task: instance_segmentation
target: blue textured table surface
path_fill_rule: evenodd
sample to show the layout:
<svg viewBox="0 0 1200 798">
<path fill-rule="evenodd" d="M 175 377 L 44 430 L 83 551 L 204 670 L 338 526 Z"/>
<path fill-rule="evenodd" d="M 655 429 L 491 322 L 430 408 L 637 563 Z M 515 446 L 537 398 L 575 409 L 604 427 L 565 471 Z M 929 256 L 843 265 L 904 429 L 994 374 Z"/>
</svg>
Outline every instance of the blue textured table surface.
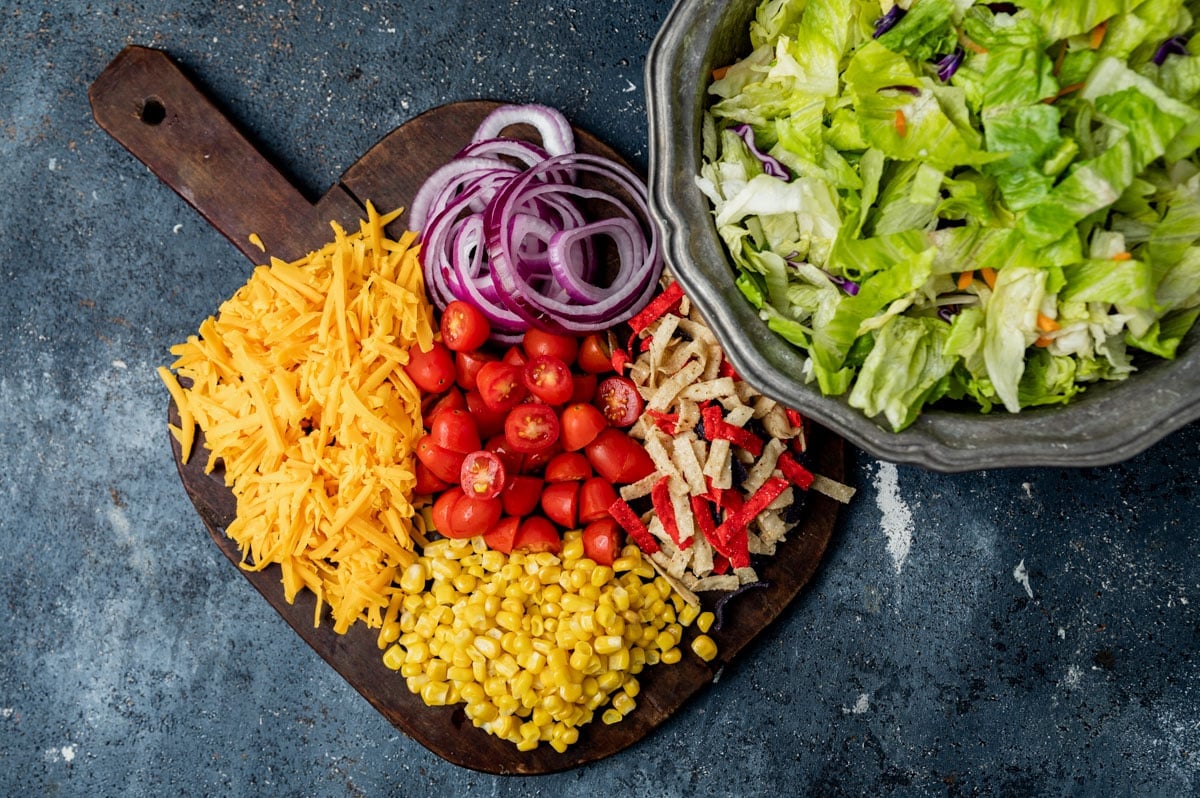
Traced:
<svg viewBox="0 0 1200 798">
<path fill-rule="evenodd" d="M 179 485 L 166 441 L 166 395 L 153 370 L 250 272 L 244 258 L 92 121 L 86 87 L 126 43 L 164 48 L 273 160 L 316 197 L 382 135 L 421 111 L 449 101 L 479 97 L 552 104 L 645 167 L 647 152 L 642 70 L 649 45 L 669 7 L 668 2 L 508 3 L 62 2 L 46 5 L 9 0 L 0 10 L 0 592 L 0 792 L 11 795 L 520 795 L 593 796 L 977 794 L 1184 795 L 1200 791 L 1200 499 L 1196 491 L 1200 426 L 1193 424 L 1125 464 L 1089 470 L 1019 470 L 943 476 L 855 455 L 850 475 L 858 490 L 816 579 L 775 626 L 662 729 L 615 757 L 568 773 L 531 778 L 491 777 L 449 765 L 391 727 L 285 626 L 213 545 Z"/>
</svg>

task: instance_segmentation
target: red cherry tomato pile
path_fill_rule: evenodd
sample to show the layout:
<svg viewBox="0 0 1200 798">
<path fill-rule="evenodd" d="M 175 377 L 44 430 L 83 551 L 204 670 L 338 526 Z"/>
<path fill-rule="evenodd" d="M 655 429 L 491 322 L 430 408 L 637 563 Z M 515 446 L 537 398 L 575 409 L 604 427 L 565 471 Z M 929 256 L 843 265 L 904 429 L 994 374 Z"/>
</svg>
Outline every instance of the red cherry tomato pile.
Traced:
<svg viewBox="0 0 1200 798">
<path fill-rule="evenodd" d="M 466 302 L 452 301 L 440 319 L 441 341 L 425 354 L 414 350 L 406 371 L 426 397 L 423 407 L 425 433 L 417 445 L 416 494 L 431 497 L 433 526 L 444 536 L 455 538 L 482 537 L 491 548 L 507 553 L 514 550 L 560 552 L 562 531 L 582 527 L 585 555 L 600 564 L 611 565 L 622 544 L 623 531 L 608 510 L 617 498 L 617 486 L 647 477 L 656 468 L 641 444 L 624 431 L 639 418 L 644 404 L 634 383 L 614 373 L 605 336 L 595 333 L 579 338 L 530 329 L 520 343 L 500 352 L 488 349 L 489 323 L 478 310 Z"/>
</svg>

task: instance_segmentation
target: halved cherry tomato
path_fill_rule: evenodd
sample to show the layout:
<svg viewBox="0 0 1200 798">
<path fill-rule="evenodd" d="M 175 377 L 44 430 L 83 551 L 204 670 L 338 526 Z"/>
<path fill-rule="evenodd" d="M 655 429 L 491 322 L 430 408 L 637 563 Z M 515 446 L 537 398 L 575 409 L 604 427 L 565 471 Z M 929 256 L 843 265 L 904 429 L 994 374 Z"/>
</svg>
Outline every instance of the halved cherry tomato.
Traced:
<svg viewBox="0 0 1200 798">
<path fill-rule="evenodd" d="M 561 419 L 561 436 L 564 448 L 568 451 L 576 451 L 582 449 L 592 442 L 609 424 L 599 409 L 590 404 L 582 403 L 575 403 L 567 406 L 563 411 Z"/>
<path fill-rule="evenodd" d="M 618 495 L 612 483 L 603 477 L 592 477 L 583 482 L 580 489 L 578 515 L 580 523 L 587 524 L 610 516 L 609 509 L 617 499 Z"/>
<path fill-rule="evenodd" d="M 514 517 L 504 517 L 482 536 L 484 541 L 491 549 L 505 553 L 511 553 L 514 541 L 521 519 Z"/>
<path fill-rule="evenodd" d="M 544 450 L 557 441 L 560 433 L 560 424 L 554 409 L 545 404 L 533 403 L 527 403 L 519 405 L 511 410 L 505 422 L 505 438 L 515 451 L 526 453 Z"/>
<path fill-rule="evenodd" d="M 523 383 L 530 393 L 550 405 L 561 405 L 570 399 L 574 391 L 573 378 L 567 362 L 553 355 L 538 355 L 531 358 L 524 368 L 522 375 Z"/>
<path fill-rule="evenodd" d="M 560 526 L 566 528 L 573 528 L 577 522 L 578 510 L 579 482 L 575 481 L 546 484 L 541 497 L 541 508 L 546 516 Z"/>
<path fill-rule="evenodd" d="M 545 355 L 556 357 L 569 364 L 574 362 L 578 348 L 578 341 L 574 336 L 554 334 L 534 328 L 531 328 L 524 333 L 522 342 L 525 353 L 531 359 Z"/>
<path fill-rule="evenodd" d="M 560 552 L 562 547 L 562 542 L 558 531 L 550 521 L 540 516 L 535 515 L 522 520 L 513 542 L 513 550 L 518 550 L 530 552 L 543 552 L 548 551 L 556 554 Z"/>
<path fill-rule="evenodd" d="M 521 367 L 501 361 L 493 361 L 483 365 L 477 375 L 477 388 L 487 407 L 493 410 L 502 411 L 509 410 L 521 402 L 526 397 L 526 390 L 522 381 Z"/>
<path fill-rule="evenodd" d="M 442 492 L 452 484 L 439 478 L 421 461 L 417 460 L 414 467 L 415 480 L 414 493 L 418 495 L 431 495 Z"/>
<path fill-rule="evenodd" d="M 610 427 L 599 434 L 594 441 L 585 448 L 585 453 L 597 473 L 614 483 L 631 483 L 643 478 L 654 472 L 655 468 L 653 461 L 640 443 L 621 430 Z"/>
<path fill-rule="evenodd" d="M 519 369 L 523 368 L 529 359 L 524 350 L 519 346 L 514 345 L 509 347 L 505 352 L 502 358 L 503 362 L 516 366 Z"/>
<path fill-rule="evenodd" d="M 593 333 L 586 336 L 580 345 L 577 361 L 578 365 L 583 371 L 594 374 L 603 374 L 613 370 L 610 350 L 606 334 L 602 333 Z"/>
<path fill-rule="evenodd" d="M 443 343 L 451 350 L 459 352 L 477 349 L 487 341 L 491 332 L 489 322 L 477 308 L 469 303 L 459 300 L 449 302 L 442 314 L 440 325 Z"/>
<path fill-rule="evenodd" d="M 493 452 L 479 450 L 467 454 L 460 469 L 460 484 L 466 495 L 476 498 L 493 498 L 499 496 L 507 481 L 507 475 L 505 467 L 500 457 Z"/>
<path fill-rule="evenodd" d="M 422 352 L 417 345 L 409 349 L 409 361 L 404 367 L 405 371 L 419 389 L 426 393 L 439 393 L 450 387 L 455 379 L 455 369 L 450 350 L 442 343 L 435 341 L 428 352 Z"/>
<path fill-rule="evenodd" d="M 593 472 L 590 464 L 585 455 L 578 452 L 562 452 L 557 454 L 547 462 L 544 473 L 546 482 L 583 481 L 592 476 Z"/>
<path fill-rule="evenodd" d="M 453 386 L 443 394 L 427 394 L 422 401 L 422 414 L 424 426 L 428 429 L 434 416 L 443 410 L 452 409 L 462 409 L 467 407 L 465 398 L 458 388 Z"/>
<path fill-rule="evenodd" d="M 522 517 L 530 514 L 539 504 L 544 482 L 540 477 L 526 475 L 516 475 L 510 477 L 500 496 L 504 512 L 508 515 Z"/>
<path fill-rule="evenodd" d="M 431 510 L 431 516 L 434 527 L 438 532 L 448 536 L 451 524 L 451 515 L 453 507 L 464 495 L 460 487 L 452 486 L 439 495 L 435 501 Z"/>
<path fill-rule="evenodd" d="M 426 465 L 434 476 L 450 484 L 457 484 L 462 463 L 465 455 L 445 448 L 438 445 L 434 442 L 432 436 L 427 434 L 419 439 L 416 449 L 417 458 Z"/>
<path fill-rule="evenodd" d="M 482 397 L 476 389 L 466 392 L 464 399 L 465 407 L 475 420 L 480 436 L 485 439 L 502 432 L 504 423 L 507 413 L 503 410 L 494 410 L 487 406 Z"/>
<path fill-rule="evenodd" d="M 597 389 L 595 402 L 610 424 L 617 427 L 629 427 L 635 423 L 643 411 L 644 403 L 636 385 L 629 378 L 622 376 L 612 376 L 600 382 Z"/>
<path fill-rule="evenodd" d="M 584 529 L 582 535 L 585 556 L 600 565 L 611 566 L 621 546 L 622 530 L 619 524 L 610 517 L 591 522 Z"/>
<path fill-rule="evenodd" d="M 458 352 L 455 356 L 456 382 L 464 390 L 470 391 L 477 387 L 477 376 L 479 371 L 485 363 L 489 362 L 495 358 L 477 351 L 471 350 Z"/>
<path fill-rule="evenodd" d="M 483 499 L 463 495 L 452 506 L 450 512 L 450 525 L 448 537 L 467 538 L 484 534 L 498 522 L 502 513 L 501 501 L 497 498 Z"/>
<path fill-rule="evenodd" d="M 462 454 L 466 454 L 479 450 L 481 446 L 480 435 L 473 416 L 465 409 L 451 409 L 436 413 L 431 422 L 430 435 L 434 444 L 448 450 Z"/>
<path fill-rule="evenodd" d="M 597 384 L 597 375 L 589 373 L 572 373 L 574 389 L 569 402 L 574 403 L 586 403 L 591 402 L 595 395 Z"/>
</svg>

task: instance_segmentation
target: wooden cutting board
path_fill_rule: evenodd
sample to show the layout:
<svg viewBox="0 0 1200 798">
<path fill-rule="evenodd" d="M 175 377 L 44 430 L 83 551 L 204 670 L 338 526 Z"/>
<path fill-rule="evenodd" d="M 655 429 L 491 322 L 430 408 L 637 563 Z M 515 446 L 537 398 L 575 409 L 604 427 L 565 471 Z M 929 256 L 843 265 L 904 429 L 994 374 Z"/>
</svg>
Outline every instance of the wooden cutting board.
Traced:
<svg viewBox="0 0 1200 798">
<path fill-rule="evenodd" d="M 181 196 L 254 263 L 266 262 L 268 254 L 291 261 L 331 240 L 330 219 L 355 227 L 369 199 L 381 212 L 406 205 L 429 174 L 464 146 L 483 117 L 499 103 L 487 101 L 456 102 L 423 113 L 390 133 L 364 155 L 315 203 L 309 201 L 255 149 L 163 52 L 132 46 L 121 52 L 90 87 L 89 94 L 96 122 Z M 546 745 L 528 753 L 472 727 L 460 707 L 430 708 L 408 691 L 402 677 L 383 666 L 375 632 L 358 623 L 346 635 L 335 635 L 329 623 L 313 628 L 313 596 L 303 593 L 293 605 L 284 601 L 278 566 L 242 574 L 310 646 L 395 726 L 444 759 L 464 767 L 495 774 L 538 774 L 564 770 L 614 754 L 646 736 L 707 684 L 783 611 L 816 571 L 833 531 L 839 505 L 816 492 L 808 495 L 804 519 L 775 557 L 757 569 L 768 586 L 738 596 L 723 608 L 721 629 L 711 632 L 721 651 L 717 659 L 705 664 L 686 649 L 681 663 L 644 669 L 637 709 L 621 723 L 609 726 L 597 720 L 582 729 L 579 741 L 561 755 Z M 195 455 L 181 464 L 179 443 L 168 435 L 184 488 L 213 540 L 236 568 L 241 558 L 236 546 L 224 533 L 236 514 L 235 501 L 219 470 L 204 474 L 205 455 Z M 843 440 L 816 426 L 809 435 L 814 471 L 836 480 L 844 479 L 846 453 Z M 578 148 L 619 160 L 618 154 L 586 131 L 576 130 Z M 178 426 L 178 410 L 170 403 L 167 420 Z M 250 242 L 252 232 L 265 243 L 267 255 Z M 390 233 L 398 237 L 405 219 L 402 215 Z M 711 610 L 718 596 L 703 597 Z"/>
</svg>

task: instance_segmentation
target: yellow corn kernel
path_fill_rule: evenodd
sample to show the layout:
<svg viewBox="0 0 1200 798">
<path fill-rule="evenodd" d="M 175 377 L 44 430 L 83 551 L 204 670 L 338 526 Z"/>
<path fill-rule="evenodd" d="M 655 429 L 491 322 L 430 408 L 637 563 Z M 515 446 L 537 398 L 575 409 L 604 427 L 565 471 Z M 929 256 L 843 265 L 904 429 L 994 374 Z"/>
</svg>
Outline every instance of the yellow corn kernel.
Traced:
<svg viewBox="0 0 1200 798">
<path fill-rule="evenodd" d="M 664 664 L 676 664 L 681 660 L 682 656 L 680 649 L 676 646 L 674 646 L 667 649 L 663 650 L 660 656 L 660 662 Z"/>
<path fill-rule="evenodd" d="M 406 679 L 406 685 L 411 693 L 419 695 L 420 691 L 429 680 L 428 677 L 423 674 L 417 674 L 419 675 L 408 676 Z"/>
<path fill-rule="evenodd" d="M 468 573 L 461 572 L 451 580 L 455 589 L 461 593 L 469 594 L 475 591 L 478 581 L 477 577 Z"/>
<path fill-rule="evenodd" d="M 429 614 L 421 614 L 416 620 L 412 631 L 420 638 L 428 640 L 433 637 L 439 625 L 435 617 Z"/>
<path fill-rule="evenodd" d="M 501 716 L 513 716 L 521 707 L 521 703 L 519 699 L 509 693 L 505 693 L 495 697 L 494 702 Z"/>
<path fill-rule="evenodd" d="M 621 649 L 624 645 L 624 641 L 622 637 L 618 635 L 602 635 L 595 638 L 593 646 L 595 653 L 605 655 L 610 655 L 615 653 Z"/>
<path fill-rule="evenodd" d="M 634 678 L 628 677 L 623 685 L 624 692 L 634 699 L 640 692 L 640 683 Z"/>
<path fill-rule="evenodd" d="M 449 605 L 453 604 L 458 595 L 452 584 L 445 582 L 435 582 L 431 592 L 435 600 L 439 604 Z"/>
<path fill-rule="evenodd" d="M 505 679 L 512 679 L 521 669 L 513 655 L 506 652 L 492 661 L 492 668 L 497 675 Z"/>
<path fill-rule="evenodd" d="M 516 744 L 517 751 L 526 752 L 534 750 L 540 745 L 540 740 L 536 737 L 529 738 L 527 737 L 523 737 Z"/>
<path fill-rule="evenodd" d="M 614 571 L 611 567 L 598 565 L 592 571 L 590 575 L 590 584 L 597 587 L 602 587 L 608 584 L 614 576 Z"/>
<path fill-rule="evenodd" d="M 406 593 L 413 595 L 419 594 L 424 591 L 426 586 L 427 576 L 424 564 L 418 560 L 405 568 L 400 579 L 400 588 Z"/>
<path fill-rule="evenodd" d="M 716 657 L 718 650 L 714 641 L 708 636 L 704 634 L 700 634 L 695 637 L 691 643 L 691 650 L 698 656 L 705 661 L 711 661 Z"/>
<path fill-rule="evenodd" d="M 430 680 L 421 690 L 420 695 L 425 704 L 429 706 L 442 706 L 446 705 L 449 692 L 449 686 L 444 682 L 434 681 Z"/>
<path fill-rule="evenodd" d="M 463 667 L 451 665 L 447 670 L 447 678 L 453 682 L 468 683 L 473 681 L 474 677 L 473 669 L 470 667 Z"/>
<path fill-rule="evenodd" d="M 461 566 L 458 560 L 438 558 L 431 561 L 429 567 L 431 576 L 436 580 L 442 580 L 448 582 L 452 580 L 461 573 Z"/>
<path fill-rule="evenodd" d="M 445 660 L 435 659 L 426 664 L 426 675 L 433 681 L 447 681 L 449 672 L 449 667 Z"/>
<path fill-rule="evenodd" d="M 401 646 L 393 644 L 384 652 L 383 659 L 385 666 L 392 670 L 399 670 L 403 664 L 405 655 L 404 649 Z"/>
<path fill-rule="evenodd" d="M 654 640 L 654 646 L 660 651 L 668 649 L 676 645 L 676 639 L 669 631 L 663 630 L 657 634 Z"/>
<path fill-rule="evenodd" d="M 620 687 L 624 680 L 623 676 L 619 671 L 610 669 L 602 672 L 596 678 L 597 687 L 600 692 L 606 695 L 613 692 Z"/>
<path fill-rule="evenodd" d="M 482 685 L 478 682 L 471 681 L 459 685 L 459 693 L 462 700 L 469 704 L 477 703 L 482 701 L 486 698 L 486 694 Z"/>
<path fill-rule="evenodd" d="M 679 622 L 685 626 L 689 626 L 693 623 L 697 621 L 701 613 L 699 606 L 685 603 L 683 607 L 678 609 L 677 616 Z"/>
<path fill-rule="evenodd" d="M 513 696 L 523 699 L 526 694 L 532 692 L 534 681 L 534 674 L 526 670 L 522 670 L 513 676 L 512 679 L 510 691 Z"/>
<path fill-rule="evenodd" d="M 487 662 L 481 659 L 481 660 L 473 660 L 471 667 L 474 681 L 482 683 L 488 678 Z"/>
<path fill-rule="evenodd" d="M 574 538 L 570 540 L 564 540 L 561 553 L 562 559 L 566 562 L 582 559 L 584 555 L 584 546 L 581 538 Z"/>
<path fill-rule="evenodd" d="M 476 725 L 496 719 L 500 714 L 495 704 L 485 700 L 472 703 L 468 703 L 465 710 L 466 714 Z"/>
<path fill-rule="evenodd" d="M 501 552 L 490 549 L 481 555 L 480 559 L 480 563 L 485 571 L 492 573 L 498 572 L 502 569 L 506 562 L 505 556 Z"/>
<path fill-rule="evenodd" d="M 495 615 L 496 624 L 502 628 L 515 632 L 521 630 L 521 624 L 522 616 L 518 613 L 506 610 L 502 610 Z"/>
<path fill-rule="evenodd" d="M 577 703 L 584 695 L 583 685 L 577 681 L 571 681 L 558 687 L 558 692 L 563 700 L 572 703 Z"/>
<path fill-rule="evenodd" d="M 502 650 L 497 640 L 485 635 L 480 635 L 475 638 L 473 642 L 475 649 L 481 653 L 485 658 L 490 660 L 498 658 Z"/>
<path fill-rule="evenodd" d="M 399 673 L 405 677 L 413 677 L 425 674 L 425 668 L 423 663 L 410 662 L 406 661 L 399 667 Z"/>
<path fill-rule="evenodd" d="M 526 671 L 535 675 L 541 672 L 546 663 L 546 657 L 540 652 L 532 649 L 517 655 L 517 661 L 519 666 Z"/>
<path fill-rule="evenodd" d="M 617 573 L 624 572 L 628 572 L 632 571 L 640 565 L 640 560 L 624 555 L 614 559 L 612 566 L 612 570 Z"/>
<path fill-rule="evenodd" d="M 613 725 L 621 721 L 624 716 L 619 711 L 610 708 L 603 713 L 601 717 L 603 723 L 607 725 Z"/>
<path fill-rule="evenodd" d="M 622 648 L 610 654 L 608 658 L 608 666 L 611 671 L 627 671 L 630 667 L 631 657 L 629 648 Z"/>
<path fill-rule="evenodd" d="M 612 703 L 612 707 L 623 715 L 628 715 L 636 707 L 636 703 L 633 697 L 626 692 L 622 691 L 613 696 Z"/>
</svg>

